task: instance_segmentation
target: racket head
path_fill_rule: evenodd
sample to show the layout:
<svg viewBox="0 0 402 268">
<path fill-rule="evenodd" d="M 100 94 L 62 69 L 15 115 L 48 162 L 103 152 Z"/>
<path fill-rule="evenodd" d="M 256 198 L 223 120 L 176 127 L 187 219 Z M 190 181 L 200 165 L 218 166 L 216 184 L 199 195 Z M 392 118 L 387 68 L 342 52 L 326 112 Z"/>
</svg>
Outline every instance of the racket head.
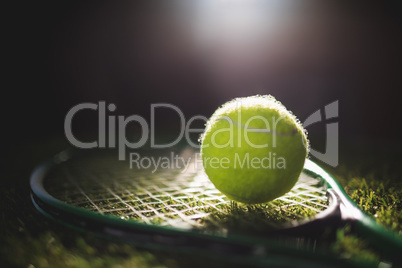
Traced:
<svg viewBox="0 0 402 268">
<path fill-rule="evenodd" d="M 241 205 L 228 199 L 213 187 L 203 171 L 189 167 L 185 170 L 178 168 L 168 168 L 164 170 L 146 170 L 130 169 L 127 162 L 117 161 L 117 153 L 103 150 L 85 151 L 66 150 L 60 153 L 36 169 L 31 177 L 32 200 L 36 208 L 43 214 L 60 223 L 85 232 L 89 231 L 101 236 L 152 248 L 168 248 L 186 252 L 201 251 L 224 255 L 228 253 L 238 256 L 254 256 L 260 253 L 280 254 L 293 252 L 294 257 L 307 257 L 306 252 L 314 252 L 314 259 L 321 255 L 323 261 L 330 259 L 327 254 L 319 253 L 321 249 L 316 249 L 316 237 L 329 226 L 339 227 L 346 215 L 358 216 L 362 214 L 345 194 L 341 186 L 327 173 L 312 161 L 307 159 L 300 180 L 293 190 L 283 197 L 266 204 L 251 206 Z M 252 223 L 259 218 L 266 224 L 254 229 L 250 225 L 226 224 L 245 219 Z M 181 150 L 180 156 L 193 157 L 195 152 L 191 150 Z M 166 157 L 166 152 L 156 155 L 152 151 L 148 157 Z M 341 211 L 339 205 L 345 201 L 348 205 L 346 210 Z M 289 240 L 284 240 L 283 236 L 292 237 L 290 246 Z M 268 217 L 283 215 L 273 221 Z M 338 263 L 337 259 L 332 259 L 332 263 Z M 270 239 L 277 236 L 280 240 Z M 117 176 L 115 171 L 122 172 Z M 305 212 L 300 218 L 300 212 Z"/>
<path fill-rule="evenodd" d="M 31 179 L 32 192 L 35 199 L 48 207 L 52 207 L 71 213 L 79 212 L 99 220 L 99 215 L 111 220 L 122 221 L 146 226 L 198 232 L 207 231 L 213 231 L 217 234 L 227 235 L 228 231 L 236 233 L 237 226 L 223 226 L 222 222 L 236 221 L 244 224 L 244 228 L 252 228 L 248 223 L 260 220 L 259 224 L 266 229 L 274 231 L 296 226 L 329 208 L 328 204 L 327 189 L 331 187 L 311 170 L 305 169 L 301 175 L 297 184 L 288 194 L 271 202 L 261 205 L 249 206 L 230 201 L 214 187 L 200 167 L 196 167 L 194 151 L 184 150 L 179 154 L 188 159 L 187 169 L 171 167 L 162 170 L 158 170 L 150 168 L 140 169 L 133 167 L 129 168 L 127 163 L 117 161 L 115 155 L 109 152 L 75 153 L 65 151 L 59 154 L 36 170 Z M 163 153 L 155 157 L 168 157 Z M 246 219 L 252 215 L 252 220 Z M 226 218 L 221 220 L 219 216 Z"/>
</svg>

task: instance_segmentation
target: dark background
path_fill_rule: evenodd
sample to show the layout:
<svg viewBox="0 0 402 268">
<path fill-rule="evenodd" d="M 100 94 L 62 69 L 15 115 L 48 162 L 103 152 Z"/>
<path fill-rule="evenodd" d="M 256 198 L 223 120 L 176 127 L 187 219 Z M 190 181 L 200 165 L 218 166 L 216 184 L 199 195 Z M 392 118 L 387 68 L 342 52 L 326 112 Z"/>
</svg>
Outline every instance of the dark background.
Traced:
<svg viewBox="0 0 402 268">
<path fill-rule="evenodd" d="M 225 1 L 207 10 L 202 5 L 203 1 L 188 3 L 184 1 L 100 1 L 89 2 L 63 1 L 45 2 L 40 1 L 33 3 L 20 3 L 10 9 L 5 31 L 11 35 L 3 41 L 10 46 L 5 52 L 12 59 L 6 68 L 13 73 L 6 76 L 3 91 L 2 131 L 6 150 L 16 151 L 22 146 L 43 142 L 57 136 L 64 140 L 64 118 L 69 109 L 78 103 L 103 101 L 116 104 L 117 110 L 112 115 L 140 115 L 149 119 L 150 103 L 164 102 L 176 105 L 184 112 L 187 118 L 199 114 L 209 117 L 217 107 L 232 98 L 257 94 L 272 94 L 303 121 L 313 112 L 336 100 L 340 104 L 339 119 L 341 147 L 361 143 L 369 147 L 374 145 L 390 148 L 401 144 L 401 127 L 402 111 L 399 97 L 402 84 L 401 21 L 400 5 L 395 1 L 268 1 L 259 1 L 253 6 L 265 20 L 241 31 L 235 28 L 232 32 L 219 24 L 219 17 L 230 9 Z M 74 119 L 73 128 L 78 137 L 87 137 L 83 133 L 94 133 L 98 130 L 96 112 L 83 112 Z M 158 133 L 175 133 L 177 129 L 177 115 L 170 111 L 158 114 Z M 325 124 L 319 124 L 309 129 L 312 145 L 322 149 L 325 136 Z M 202 40 L 196 27 L 204 27 L 211 36 Z M 258 29 L 258 33 L 252 37 L 248 36 L 250 29 Z M 209 14 L 219 14 L 210 19 Z"/>
</svg>

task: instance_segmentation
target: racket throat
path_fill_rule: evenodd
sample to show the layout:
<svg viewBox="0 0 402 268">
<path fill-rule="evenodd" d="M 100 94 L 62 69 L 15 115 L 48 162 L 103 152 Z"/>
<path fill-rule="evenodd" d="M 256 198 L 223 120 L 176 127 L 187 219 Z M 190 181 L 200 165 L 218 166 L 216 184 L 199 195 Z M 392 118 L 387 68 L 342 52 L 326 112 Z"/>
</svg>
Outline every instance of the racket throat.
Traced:
<svg viewBox="0 0 402 268">
<path fill-rule="evenodd" d="M 354 225 L 356 219 L 354 216 L 355 208 L 347 203 L 345 203 L 333 189 L 328 189 L 327 193 L 329 206 L 326 210 L 316 215 L 315 218 L 310 219 L 295 226 L 293 226 L 279 230 L 279 235 L 293 236 L 298 237 L 303 237 L 315 239 L 320 239 L 334 241 L 336 238 L 336 230 L 347 225 Z"/>
</svg>

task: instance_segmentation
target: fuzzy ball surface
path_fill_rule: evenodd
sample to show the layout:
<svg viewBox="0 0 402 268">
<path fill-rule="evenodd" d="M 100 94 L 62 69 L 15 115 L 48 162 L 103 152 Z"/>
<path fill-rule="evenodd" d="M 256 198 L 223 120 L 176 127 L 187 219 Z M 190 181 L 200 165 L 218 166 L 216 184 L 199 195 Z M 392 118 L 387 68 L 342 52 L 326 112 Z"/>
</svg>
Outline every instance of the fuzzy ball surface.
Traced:
<svg viewBox="0 0 402 268">
<path fill-rule="evenodd" d="M 214 113 L 207 123 L 205 131 L 200 138 L 201 144 L 201 155 L 205 172 L 216 188 L 232 200 L 250 204 L 262 203 L 270 201 L 287 193 L 296 183 L 303 169 L 304 163 L 308 153 L 308 142 L 306 133 L 298 119 L 271 95 L 262 96 L 258 95 L 242 98 L 238 98 L 226 103 L 218 109 Z"/>
</svg>

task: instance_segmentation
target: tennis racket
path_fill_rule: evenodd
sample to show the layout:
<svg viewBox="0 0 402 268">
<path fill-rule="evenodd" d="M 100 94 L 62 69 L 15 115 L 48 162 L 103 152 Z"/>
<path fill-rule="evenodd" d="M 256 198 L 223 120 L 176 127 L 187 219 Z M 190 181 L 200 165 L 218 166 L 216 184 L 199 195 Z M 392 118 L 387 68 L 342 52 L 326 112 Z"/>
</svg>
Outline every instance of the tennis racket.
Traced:
<svg viewBox="0 0 402 268">
<path fill-rule="evenodd" d="M 258 205 L 248 206 L 229 200 L 215 188 L 201 168 L 201 163 L 195 152 L 190 149 L 183 149 L 179 153 L 169 152 L 158 153 L 141 151 L 144 161 L 143 166 L 130 166 L 128 162 L 118 161 L 116 153 L 108 151 L 63 151 L 37 168 L 33 173 L 30 180 L 33 204 L 41 213 L 57 222 L 82 231 L 94 233 L 100 236 L 132 243 L 138 246 L 206 255 L 248 265 L 275 265 L 286 267 L 340 267 L 358 267 L 359 263 L 338 258 L 326 252 L 323 237 L 327 241 L 335 236 L 337 229 L 349 224 L 352 230 L 369 241 L 373 247 L 380 251 L 388 263 L 399 265 L 401 260 L 402 244 L 400 237 L 378 225 L 355 205 L 336 180 L 311 160 L 307 159 L 302 173 L 297 183 L 289 193 L 269 203 Z M 170 165 L 158 168 L 151 164 L 159 159 L 169 160 Z M 187 166 L 180 166 L 173 160 L 179 156 Z"/>
</svg>

